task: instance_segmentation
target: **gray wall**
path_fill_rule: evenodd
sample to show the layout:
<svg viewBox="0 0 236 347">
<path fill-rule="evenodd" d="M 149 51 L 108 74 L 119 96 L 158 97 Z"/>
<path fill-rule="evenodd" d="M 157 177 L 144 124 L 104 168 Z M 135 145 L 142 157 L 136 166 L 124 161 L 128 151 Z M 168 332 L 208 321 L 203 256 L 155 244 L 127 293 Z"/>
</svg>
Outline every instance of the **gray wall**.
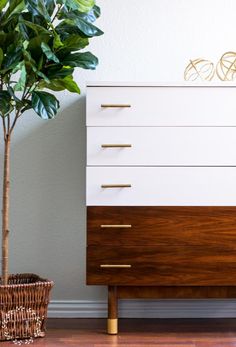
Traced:
<svg viewBox="0 0 236 347">
<path fill-rule="evenodd" d="M 163 0 L 101 0 L 96 2 L 101 6 L 102 16 L 97 24 L 106 32 L 103 37 L 93 39 L 89 49 L 99 57 L 100 64 L 96 72 L 77 70 L 76 79 L 82 88 L 82 96 L 59 93 L 62 108 L 57 118 L 52 121 L 43 121 L 30 112 L 20 121 L 16 130 L 12 149 L 11 208 L 10 266 L 11 272 L 35 272 L 54 280 L 56 285 L 53 292 L 53 298 L 57 300 L 93 300 L 105 298 L 104 288 L 85 287 L 85 150 L 85 81 L 98 80 L 155 81 L 182 82 L 184 69 L 190 58 L 205 57 L 215 62 L 226 51 L 235 49 L 236 28 L 235 23 L 236 4 L 234 0 L 173 0 L 169 1 Z"/>
</svg>

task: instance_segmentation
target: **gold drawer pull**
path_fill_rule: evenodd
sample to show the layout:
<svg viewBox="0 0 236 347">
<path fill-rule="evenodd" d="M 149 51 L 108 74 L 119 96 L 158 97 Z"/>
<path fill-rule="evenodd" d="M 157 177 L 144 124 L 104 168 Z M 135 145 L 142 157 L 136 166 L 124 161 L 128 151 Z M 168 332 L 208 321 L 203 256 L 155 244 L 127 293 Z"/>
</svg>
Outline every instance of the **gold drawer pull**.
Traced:
<svg viewBox="0 0 236 347">
<path fill-rule="evenodd" d="M 100 268 L 131 268 L 131 265 L 127 264 L 121 264 L 123 265 L 117 264 L 102 264 L 101 263 Z"/>
<path fill-rule="evenodd" d="M 104 108 L 129 108 L 132 106 L 129 104 L 101 104 L 101 107 Z"/>
<path fill-rule="evenodd" d="M 133 146 L 130 144 L 102 144 L 101 147 L 104 148 L 129 148 Z"/>
<path fill-rule="evenodd" d="M 101 228 L 130 228 L 133 226 L 130 224 L 124 225 L 126 224 L 120 225 L 111 225 L 105 224 L 107 225 L 100 225 Z"/>
<path fill-rule="evenodd" d="M 131 184 L 103 184 L 102 183 L 101 188 L 131 188 Z"/>
</svg>

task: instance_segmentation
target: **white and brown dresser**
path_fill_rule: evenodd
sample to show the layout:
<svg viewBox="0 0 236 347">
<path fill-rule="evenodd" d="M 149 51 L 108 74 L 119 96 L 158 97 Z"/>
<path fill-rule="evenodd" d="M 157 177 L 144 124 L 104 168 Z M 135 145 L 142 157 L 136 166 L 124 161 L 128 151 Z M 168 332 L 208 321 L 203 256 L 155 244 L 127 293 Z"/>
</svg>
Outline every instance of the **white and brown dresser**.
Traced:
<svg viewBox="0 0 236 347">
<path fill-rule="evenodd" d="M 90 83 L 87 89 L 87 285 L 108 285 L 108 333 L 117 333 L 117 300 L 124 298 L 236 298 L 236 87 L 229 85 L 218 86 L 206 85 L 156 85 L 115 83 Z"/>
</svg>

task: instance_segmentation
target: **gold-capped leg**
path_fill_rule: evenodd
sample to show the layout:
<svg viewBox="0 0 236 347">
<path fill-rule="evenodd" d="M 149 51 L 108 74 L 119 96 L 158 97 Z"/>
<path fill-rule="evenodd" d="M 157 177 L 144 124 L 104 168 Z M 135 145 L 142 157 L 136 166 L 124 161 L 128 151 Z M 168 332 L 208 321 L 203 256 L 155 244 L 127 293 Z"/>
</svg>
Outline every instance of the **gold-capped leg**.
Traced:
<svg viewBox="0 0 236 347">
<path fill-rule="evenodd" d="M 108 317 L 107 322 L 107 333 L 110 334 L 117 334 L 118 332 L 118 319 L 109 319 Z"/>
</svg>

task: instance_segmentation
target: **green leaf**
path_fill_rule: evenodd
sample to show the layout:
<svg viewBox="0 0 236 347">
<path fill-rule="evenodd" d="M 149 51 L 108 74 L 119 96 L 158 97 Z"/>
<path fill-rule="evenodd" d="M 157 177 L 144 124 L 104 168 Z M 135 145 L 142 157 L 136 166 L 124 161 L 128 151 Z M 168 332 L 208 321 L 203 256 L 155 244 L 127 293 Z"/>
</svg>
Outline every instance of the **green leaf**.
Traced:
<svg viewBox="0 0 236 347">
<path fill-rule="evenodd" d="M 75 2 L 76 2 L 78 6 L 80 11 L 83 12 L 87 12 L 95 5 L 95 1 L 93 0 L 75 0 Z"/>
<path fill-rule="evenodd" d="M 100 9 L 96 4 L 89 12 L 85 13 L 81 13 L 80 16 L 85 20 L 88 22 L 93 23 L 96 19 L 100 17 L 101 13 Z"/>
<path fill-rule="evenodd" d="M 13 88 L 10 86 L 9 85 L 7 89 L 12 98 L 13 98 L 15 102 L 20 103 L 21 101 L 19 98 L 18 99 L 14 92 Z"/>
<path fill-rule="evenodd" d="M 0 70 L 1 68 L 1 67 L 4 56 L 2 48 L 0 48 Z"/>
<path fill-rule="evenodd" d="M 50 47 L 44 42 L 42 42 L 41 45 L 42 50 L 48 59 L 49 60 L 53 61 L 57 63 L 60 63 L 59 59 L 56 56 L 52 51 Z"/>
<path fill-rule="evenodd" d="M 11 44 L 8 49 L 5 57 L 2 64 L 5 69 L 13 69 L 22 59 L 22 46 L 20 45 L 16 46 L 15 44 Z"/>
<path fill-rule="evenodd" d="M 64 40 L 71 36 L 70 35 L 74 34 L 75 35 L 80 35 L 81 37 L 81 32 L 78 28 L 78 27 L 72 24 L 69 24 L 65 21 L 64 21 L 60 23 L 56 28 L 57 33 L 59 34 L 62 40 Z"/>
<path fill-rule="evenodd" d="M 72 76 L 67 76 L 67 77 L 63 79 L 63 82 L 67 90 L 73 93 L 75 93 L 80 94 L 81 92 L 79 87 L 75 81 L 74 81 Z"/>
<path fill-rule="evenodd" d="M 90 69 L 94 70 L 96 67 L 98 63 L 98 60 L 96 56 L 95 56 L 90 52 L 85 52 L 81 53 L 78 53 L 70 54 L 62 61 L 63 65 L 73 67 L 79 67 L 85 69 Z"/>
<path fill-rule="evenodd" d="M 35 61 L 32 57 L 29 51 L 24 51 L 24 55 L 26 66 L 26 67 L 31 68 L 36 75 L 42 78 L 48 83 L 50 83 L 50 81 L 46 75 L 43 72 L 39 71 Z M 30 76 L 30 71 L 29 74 Z"/>
<path fill-rule="evenodd" d="M 0 112 L 1 116 L 5 116 L 6 115 L 10 112 L 12 107 L 11 106 L 11 95 L 7 92 L 9 91 L 0 91 Z"/>
<path fill-rule="evenodd" d="M 10 33 L 8 32 L 13 32 L 17 29 L 18 21 L 18 14 L 15 14 L 10 17 L 10 18 L 6 20 L 3 27 L 4 27 L 5 32 Z M 2 22 L 1 23 L 2 25 Z"/>
<path fill-rule="evenodd" d="M 44 0 L 25 0 L 25 4 L 29 11 L 30 12 L 35 16 L 40 16 L 44 17 L 47 21 L 51 22 L 51 18 L 49 14 L 45 5 L 45 4 Z"/>
<path fill-rule="evenodd" d="M 70 9 L 79 10 L 82 12 L 86 12 L 90 11 L 90 10 L 95 4 L 95 0 L 60 0 L 59 3 L 62 3 L 69 7 Z"/>
<path fill-rule="evenodd" d="M 74 51 L 77 51 L 86 47 L 89 43 L 89 42 L 88 38 L 83 38 L 79 35 L 72 34 L 64 41 L 63 42 L 63 46 L 57 51 L 57 55 L 60 60 L 62 60 L 69 54 Z"/>
<path fill-rule="evenodd" d="M 1 48 L 4 49 L 5 49 L 6 45 L 5 46 L 6 39 L 8 34 L 2 31 L 0 31 L 0 36 Z M 12 43 L 11 41 L 10 45 Z"/>
<path fill-rule="evenodd" d="M 63 49 L 72 51 L 76 51 L 85 48 L 89 43 L 89 42 L 88 38 L 82 38 L 82 37 L 78 35 L 72 34 L 64 41 L 63 42 L 64 46 L 62 49 L 63 51 Z"/>
<path fill-rule="evenodd" d="M 2 10 L 6 5 L 8 2 L 8 0 L 0 0 L 0 11 L 2 11 Z"/>
<path fill-rule="evenodd" d="M 81 32 L 88 37 L 91 37 L 103 35 L 103 31 L 101 30 L 97 27 L 90 23 L 89 23 L 85 20 L 81 18 L 78 18 L 75 22 L 75 23 Z"/>
<path fill-rule="evenodd" d="M 63 66 L 60 64 L 54 64 L 54 66 L 49 66 L 46 70 L 47 75 L 50 80 L 53 79 L 60 79 L 65 77 L 69 75 L 72 75 L 74 71 L 74 68 L 67 67 Z"/>
<path fill-rule="evenodd" d="M 24 111 L 28 110 L 32 108 L 32 102 L 31 100 L 23 99 L 23 108 L 21 109 L 21 113 L 26 112 Z"/>
<path fill-rule="evenodd" d="M 60 34 L 59 36 L 55 31 L 54 35 L 53 46 L 54 49 L 59 49 L 57 48 L 63 47 L 63 44 L 60 38 Z"/>
<path fill-rule="evenodd" d="M 37 75 L 42 78 L 42 79 L 48 83 L 50 83 L 50 81 L 48 77 L 42 72 L 38 70 L 38 69 L 33 66 L 33 68 L 32 66 L 33 70 L 36 74 Z"/>
<path fill-rule="evenodd" d="M 7 2 L 9 2 L 9 6 L 2 19 L 1 18 L 2 22 L 6 21 L 7 19 L 15 13 L 21 13 L 24 8 L 25 5 L 24 0 L 11 0 Z"/>
<path fill-rule="evenodd" d="M 23 20 L 22 19 L 28 22 L 29 23 L 37 25 L 40 27 L 45 29 L 46 31 L 51 24 L 44 16 L 40 15 L 32 15 L 32 14 L 29 10 L 28 12 L 26 5 L 23 10 L 19 17 L 19 21 Z"/>
<path fill-rule="evenodd" d="M 68 76 L 63 79 L 57 79 L 51 80 L 49 84 L 43 81 L 39 84 L 39 88 L 41 89 L 45 88 L 50 89 L 56 91 L 61 91 L 66 89 L 67 90 L 73 93 L 77 93 L 80 94 L 80 90 L 78 86 L 74 80 L 73 81 L 73 76 Z"/>
<path fill-rule="evenodd" d="M 13 75 L 19 71 L 19 69 L 20 71 L 24 63 L 24 61 L 22 61 L 20 62 L 12 69 L 12 73 Z"/>
<path fill-rule="evenodd" d="M 21 72 L 20 77 L 17 83 L 14 88 L 14 91 L 23 91 L 25 87 L 27 75 L 25 64 L 26 63 L 22 62 L 21 67 Z"/>
<path fill-rule="evenodd" d="M 84 16 L 77 11 L 73 11 L 75 12 L 67 12 L 63 14 L 62 15 L 63 18 L 67 18 L 56 27 L 56 29 L 60 31 L 67 30 L 67 26 L 76 26 L 80 33 L 81 33 L 86 37 L 91 37 L 103 35 L 103 31 L 101 30 L 97 27 L 87 20 L 86 16 Z"/>
<path fill-rule="evenodd" d="M 49 31 L 45 28 L 39 25 L 23 19 L 21 17 L 19 21 L 19 22 L 23 24 L 33 30 L 37 35 L 42 34 L 49 35 L 49 36 L 51 35 L 50 31 Z"/>
<path fill-rule="evenodd" d="M 13 42 L 18 42 L 19 40 L 19 35 L 21 34 L 14 32 L 6 33 L 2 31 L 0 31 L 0 44 L 3 51 L 5 53 L 9 47 Z"/>
<path fill-rule="evenodd" d="M 33 92 L 32 93 L 32 107 L 34 110 L 41 118 L 46 120 L 51 119 L 55 117 L 60 106 L 58 101 L 55 96 L 49 93 L 40 91 L 35 91 Z"/>
<path fill-rule="evenodd" d="M 44 61 L 44 57 L 42 54 L 38 60 L 38 67 L 37 67 L 39 71 L 41 71 L 43 66 Z"/>
<path fill-rule="evenodd" d="M 46 10 L 47 10 L 49 15 L 51 16 L 53 14 L 55 7 L 56 3 L 55 5 L 55 0 L 45 0 L 45 2 Z"/>
<path fill-rule="evenodd" d="M 99 7 L 95 5 L 90 11 L 86 13 L 78 11 L 78 10 L 69 11 L 65 8 L 62 9 L 58 15 L 59 19 L 75 19 L 80 18 L 87 22 L 87 23 L 91 23 L 95 22 L 96 19 L 100 17 L 101 12 Z"/>
<path fill-rule="evenodd" d="M 42 52 L 41 43 L 44 42 L 46 43 L 49 42 L 50 38 L 49 36 L 42 34 L 43 35 L 38 35 L 31 39 L 30 39 L 29 43 L 28 50 L 30 53 L 33 59 L 37 60 L 37 61 L 41 59 L 41 58 L 43 54 L 43 58 L 44 56 L 46 61 L 46 58 L 44 54 Z"/>
</svg>

